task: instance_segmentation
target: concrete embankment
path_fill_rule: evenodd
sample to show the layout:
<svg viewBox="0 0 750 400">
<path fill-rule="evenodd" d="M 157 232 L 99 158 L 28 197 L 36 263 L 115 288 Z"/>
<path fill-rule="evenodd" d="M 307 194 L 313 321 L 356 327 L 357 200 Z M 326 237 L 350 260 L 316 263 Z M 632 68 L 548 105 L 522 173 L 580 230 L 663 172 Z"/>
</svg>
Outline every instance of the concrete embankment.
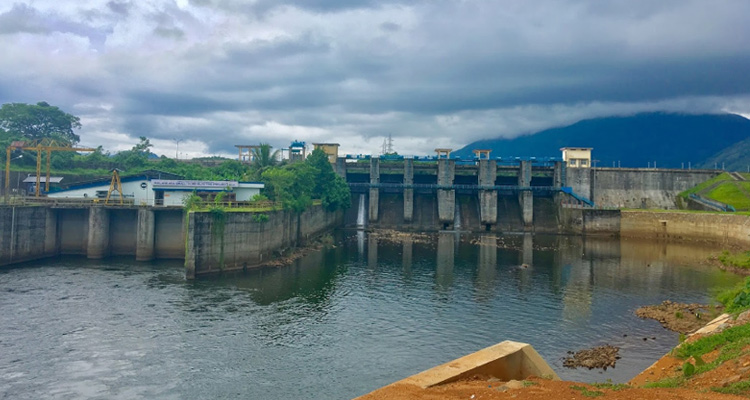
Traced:
<svg viewBox="0 0 750 400">
<path fill-rule="evenodd" d="M 722 171 L 708 170 L 659 169 L 596 168 L 567 168 L 567 186 L 571 186 L 576 193 L 592 200 L 599 206 L 603 207 L 624 208 L 648 208 L 671 209 L 677 208 L 676 201 L 678 194 L 720 174 Z"/>
<path fill-rule="evenodd" d="M 343 211 L 329 212 L 321 206 L 314 206 L 300 214 L 286 210 L 263 213 L 229 212 L 218 214 L 207 212 L 191 212 L 188 217 L 185 267 L 188 280 L 200 275 L 254 267 L 269 261 L 286 249 L 305 244 L 309 239 L 342 225 L 343 219 Z"/>
<path fill-rule="evenodd" d="M 40 206 L 0 207 L 0 266 L 35 260 L 62 255 L 84 255 L 92 259 L 97 259 L 112 256 L 135 256 L 138 261 L 169 258 L 181 258 L 185 255 L 182 217 L 184 212 L 180 209 L 159 209 L 139 207 L 124 208 L 97 206 L 70 208 L 60 208 Z"/>
<path fill-rule="evenodd" d="M 57 216 L 54 210 L 41 207 L 6 207 L 0 209 L 0 266 L 49 257 L 56 255 L 59 251 L 58 243 L 56 237 Z"/>
<path fill-rule="evenodd" d="M 624 238 L 633 238 L 649 240 L 694 241 L 712 243 L 725 246 L 746 245 L 750 244 L 750 216 L 727 213 L 698 213 L 694 212 L 637 210 L 603 210 L 574 208 L 570 209 L 562 208 L 560 222 L 561 231 L 570 234 L 620 236 Z"/>
<path fill-rule="evenodd" d="M 654 211 L 621 211 L 620 232 L 621 237 L 627 237 L 649 239 L 662 239 L 680 241 L 697 241 L 714 243 L 722 245 L 750 245 L 750 216 L 725 213 L 660 212 Z"/>
</svg>

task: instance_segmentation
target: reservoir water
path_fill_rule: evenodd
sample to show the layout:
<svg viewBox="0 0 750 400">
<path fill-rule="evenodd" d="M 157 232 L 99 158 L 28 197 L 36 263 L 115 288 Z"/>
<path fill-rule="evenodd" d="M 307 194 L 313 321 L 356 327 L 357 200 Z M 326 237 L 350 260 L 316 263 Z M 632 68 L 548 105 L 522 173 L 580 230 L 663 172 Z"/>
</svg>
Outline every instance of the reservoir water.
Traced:
<svg viewBox="0 0 750 400">
<path fill-rule="evenodd" d="M 506 339 L 531 343 L 564 380 L 625 382 L 677 344 L 678 335 L 663 329 L 657 322 L 638 319 L 633 313 L 637 307 L 669 300 L 688 302 L 710 302 L 711 289 L 736 284 L 741 278 L 701 264 L 716 249 L 663 243 L 557 236 L 483 236 L 449 233 L 411 239 L 380 240 L 365 233 L 346 232 L 337 247 L 308 255 L 291 266 L 185 281 L 181 260 L 138 263 L 129 259 L 87 260 L 83 258 L 57 258 L 0 270 L 0 398 L 15 399 L 347 399 Z M 603 371 L 563 369 L 561 359 L 567 352 L 605 343 L 622 347 L 616 368 Z"/>
</svg>

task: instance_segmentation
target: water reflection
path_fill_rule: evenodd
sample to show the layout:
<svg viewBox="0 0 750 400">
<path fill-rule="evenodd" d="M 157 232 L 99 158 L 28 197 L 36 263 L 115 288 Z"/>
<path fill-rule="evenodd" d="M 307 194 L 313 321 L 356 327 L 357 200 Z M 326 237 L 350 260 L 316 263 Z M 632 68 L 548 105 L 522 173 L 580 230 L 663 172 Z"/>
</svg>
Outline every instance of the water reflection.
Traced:
<svg viewBox="0 0 750 400">
<path fill-rule="evenodd" d="M 706 302 L 709 288 L 734 284 L 742 278 L 699 265 L 714 249 L 654 242 L 539 235 L 474 235 L 446 232 L 428 237 L 377 240 L 364 232 L 348 232 L 336 248 L 308 254 L 291 265 L 206 278 L 193 282 L 184 282 L 180 263 L 157 262 L 58 260 L 0 271 L 0 289 L 4 312 L 0 314 L 0 372 L 0 392 L 11 398 L 217 398 L 351 398 L 419 371 L 504 340 L 529 341 L 564 379 L 625 382 L 677 343 L 677 335 L 663 330 L 657 322 L 640 320 L 632 314 L 637 306 L 665 301 Z M 605 372 L 563 369 L 559 361 L 566 351 L 605 343 L 622 347 L 617 367 Z"/>
<path fill-rule="evenodd" d="M 497 244 L 497 238 L 493 235 L 481 235 L 478 241 L 478 245 L 479 249 L 478 253 L 477 270 L 475 281 L 475 285 L 478 301 L 487 301 L 494 297 L 495 293 L 494 288 L 496 278 L 498 274 L 497 263 L 497 255 L 498 251 Z"/>
<path fill-rule="evenodd" d="M 438 234 L 437 245 L 437 254 L 435 278 L 438 291 L 444 293 L 448 292 L 453 282 L 453 275 L 455 256 L 456 236 L 452 233 L 446 233 L 442 232 Z"/>
</svg>

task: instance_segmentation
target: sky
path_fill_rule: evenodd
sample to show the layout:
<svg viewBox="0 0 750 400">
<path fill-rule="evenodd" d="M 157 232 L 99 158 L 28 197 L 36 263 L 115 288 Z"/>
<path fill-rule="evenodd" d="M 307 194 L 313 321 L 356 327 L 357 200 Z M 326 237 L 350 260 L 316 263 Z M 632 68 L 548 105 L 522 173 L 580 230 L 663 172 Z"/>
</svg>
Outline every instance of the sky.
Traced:
<svg viewBox="0 0 750 400">
<path fill-rule="evenodd" d="M 0 103 L 45 101 L 81 118 L 81 145 L 102 146 L 112 152 L 133 148 L 141 135 L 150 138 L 155 153 L 180 158 L 215 155 L 236 156 L 236 145 L 269 143 L 276 148 L 287 147 L 292 140 L 341 143 L 341 153 L 379 154 L 385 137 L 392 135 L 394 150 L 402 154 L 432 154 L 435 147 L 457 149 L 478 139 L 518 136 L 588 118 L 652 111 L 699 113 L 733 112 L 750 117 L 750 0 L 453 0 L 284 0 L 134 0 L 130 1 L 12 0 L 0 3 Z"/>
</svg>

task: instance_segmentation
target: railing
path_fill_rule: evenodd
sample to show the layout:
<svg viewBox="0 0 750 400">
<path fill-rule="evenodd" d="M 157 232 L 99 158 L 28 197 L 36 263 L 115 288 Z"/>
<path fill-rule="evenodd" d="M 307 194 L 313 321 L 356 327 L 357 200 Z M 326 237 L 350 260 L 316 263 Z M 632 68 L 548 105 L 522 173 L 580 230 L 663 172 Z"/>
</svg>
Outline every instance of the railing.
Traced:
<svg viewBox="0 0 750 400">
<path fill-rule="evenodd" d="M 591 200 L 587 198 L 577 194 L 573 191 L 571 187 L 562 187 L 561 190 L 563 193 L 567 194 L 579 202 L 585 204 L 590 207 L 595 207 L 595 203 Z"/>
<path fill-rule="evenodd" d="M 717 201 L 701 196 L 697 194 L 692 193 L 689 194 L 689 198 L 697 202 L 707 206 L 721 211 L 728 212 L 736 212 L 736 209 L 731 205 L 727 204 Z"/>
<path fill-rule="evenodd" d="M 561 187 L 547 186 L 531 186 L 509 185 L 481 185 L 459 184 L 446 185 L 432 184 L 414 184 L 392 183 L 378 183 L 355 182 L 347 184 L 352 188 L 378 188 L 401 189 L 428 189 L 435 190 L 439 189 L 448 190 L 486 190 L 509 191 L 538 191 L 542 192 L 561 191 Z"/>
<path fill-rule="evenodd" d="M 0 204 L 13 205 L 44 205 L 54 207 L 85 207 L 97 205 L 118 206 L 130 207 L 135 206 L 134 200 L 126 198 L 121 203 L 119 198 L 111 199 L 105 205 L 105 199 L 99 198 L 67 198 L 45 197 L 23 196 L 11 196 L 9 197 L 0 197 Z"/>
</svg>

